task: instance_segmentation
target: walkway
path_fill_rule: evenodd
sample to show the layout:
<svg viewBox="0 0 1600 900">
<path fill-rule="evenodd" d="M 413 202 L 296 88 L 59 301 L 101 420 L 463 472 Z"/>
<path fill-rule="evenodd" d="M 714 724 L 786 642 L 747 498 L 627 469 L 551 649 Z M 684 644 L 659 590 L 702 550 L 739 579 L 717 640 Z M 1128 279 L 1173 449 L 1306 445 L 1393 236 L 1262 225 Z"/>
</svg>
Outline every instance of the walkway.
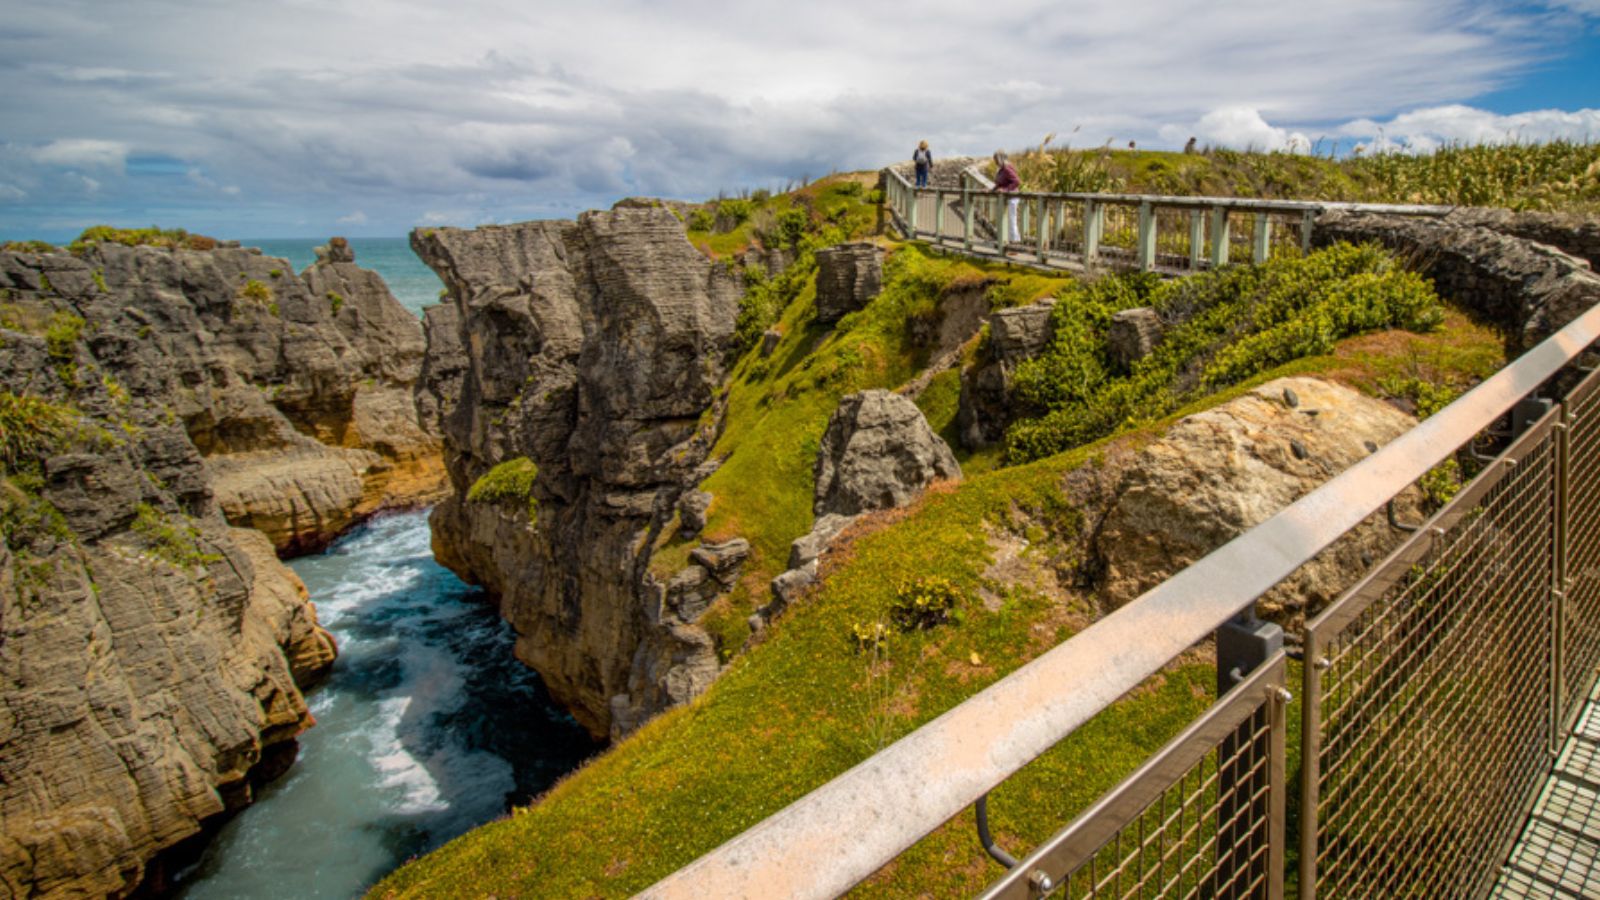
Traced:
<svg viewBox="0 0 1600 900">
<path fill-rule="evenodd" d="M 1493 898 L 1600 898 L 1600 684 L 1596 685 L 1563 749 L 1503 873 L 1492 894 Z"/>
</svg>

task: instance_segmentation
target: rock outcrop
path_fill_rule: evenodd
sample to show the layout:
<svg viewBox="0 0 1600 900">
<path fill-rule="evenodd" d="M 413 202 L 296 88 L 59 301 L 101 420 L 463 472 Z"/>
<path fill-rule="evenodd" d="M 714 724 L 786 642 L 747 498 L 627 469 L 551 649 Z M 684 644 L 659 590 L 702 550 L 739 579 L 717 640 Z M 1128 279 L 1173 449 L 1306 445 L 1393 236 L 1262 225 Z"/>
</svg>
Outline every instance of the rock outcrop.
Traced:
<svg viewBox="0 0 1600 900">
<path fill-rule="evenodd" d="M 960 442 L 969 449 L 976 449 L 997 443 L 1003 439 L 1012 414 L 1010 394 L 1013 373 L 1018 365 L 1041 352 L 1053 337 L 1052 316 L 1057 300 L 1045 298 L 1025 306 L 996 311 L 989 317 L 990 337 L 987 357 L 978 365 L 963 369 L 957 426 Z"/>
<path fill-rule="evenodd" d="M 1600 277 L 1591 271 L 1588 262 L 1548 245 L 1513 235 L 1512 214 L 1485 209 L 1472 216 L 1456 215 L 1437 220 L 1344 211 L 1325 212 L 1316 219 L 1313 241 L 1320 246 L 1340 241 L 1381 243 L 1414 262 L 1418 269 L 1433 280 L 1439 292 L 1507 329 L 1509 352 L 1521 354 L 1600 301 Z"/>
<path fill-rule="evenodd" d="M 849 515 L 906 505 L 933 480 L 960 479 L 960 467 L 949 447 L 934 433 L 913 401 L 887 390 L 869 390 L 844 397 L 830 419 L 823 436 L 816 461 L 814 512 L 819 517 L 830 514 Z"/>
<path fill-rule="evenodd" d="M 681 222 L 659 206 L 631 205 L 561 221 L 414 232 L 413 248 L 446 282 L 449 313 L 429 313 L 430 358 L 420 395 L 439 398 L 453 497 L 438 506 L 432 519 L 436 556 L 465 579 L 486 586 L 518 633 L 517 656 L 540 672 L 555 698 L 595 734 L 621 733 L 704 688 L 719 669 L 713 641 L 696 622 L 708 584 L 727 572 L 689 572 L 661 585 L 648 573 L 648 548 L 673 515 L 680 496 L 704 478 L 727 355 L 732 351 L 741 284 L 726 266 L 713 264 L 688 243 Z M 538 467 L 527 498 L 469 501 L 470 489 L 495 466 L 521 457 Z"/>
<path fill-rule="evenodd" d="M 317 549 L 351 525 L 385 506 L 413 505 L 438 498 L 445 485 L 438 439 L 420 424 L 412 394 L 421 366 L 424 347 L 420 326 L 389 292 L 380 277 L 353 264 L 347 246 L 296 276 L 285 262 L 248 249 L 177 250 L 99 243 L 78 254 L 8 254 L 0 258 L 0 284 L 17 294 L 18 316 L 48 316 L 51 307 L 80 318 L 93 350 L 131 395 L 160 404 L 204 457 L 207 478 L 228 521 L 265 532 L 282 554 Z"/>
<path fill-rule="evenodd" d="M 1389 405 L 1342 386 L 1299 376 L 1271 381 L 1232 401 L 1181 420 L 1156 441 L 1125 459 L 1114 501 L 1097 530 L 1093 550 L 1103 564 L 1102 594 L 1112 607 L 1126 603 L 1265 519 L 1414 426 L 1416 420 Z M 1262 614 L 1287 622 L 1336 598 L 1355 574 L 1384 556 L 1403 536 L 1377 514 L 1321 554 L 1258 602 Z M 1397 506 L 1405 520 L 1419 520 L 1413 490 Z"/>
<path fill-rule="evenodd" d="M 837 536 L 864 513 L 908 506 L 935 480 L 960 480 L 962 473 L 951 449 L 935 434 L 914 402 L 904 396 L 885 390 L 868 390 L 844 397 L 830 419 L 821 441 L 815 466 L 814 511 L 816 517 L 811 531 L 792 542 L 788 568 L 770 583 L 772 599 L 749 619 L 752 632 L 759 632 L 818 579 L 818 560 Z"/>
<path fill-rule="evenodd" d="M 864 308 L 882 289 L 882 268 L 885 250 L 872 242 L 853 242 L 818 250 L 815 254 L 818 266 L 816 300 L 816 318 L 819 323 L 828 324 L 838 320 L 848 313 Z"/>
<path fill-rule="evenodd" d="M 182 290 L 234 275 L 225 266 L 245 251 L 180 252 L 107 247 L 72 256 L 0 253 L 0 579 L 0 892 L 13 897 L 120 896 L 163 877 L 148 868 L 161 851 L 202 831 L 210 819 L 249 803 L 255 783 L 282 772 L 294 758 L 296 736 L 312 722 L 299 689 L 319 679 L 335 652 L 301 586 L 260 532 L 228 527 L 214 496 L 202 446 L 264 446 L 288 422 L 240 372 L 287 371 L 283 358 L 314 364 L 320 357 L 306 329 L 282 327 L 276 337 L 252 334 L 243 322 L 272 312 L 199 303 Z M 318 387 L 283 377 L 285 404 L 316 405 Z M 284 290 L 279 316 L 301 322 L 298 304 Z"/>
<path fill-rule="evenodd" d="M 1107 334 L 1107 351 L 1110 362 L 1120 370 L 1125 372 L 1130 370 L 1136 362 L 1152 352 L 1163 336 L 1164 326 L 1158 313 L 1148 306 L 1120 311 L 1112 315 Z"/>
</svg>

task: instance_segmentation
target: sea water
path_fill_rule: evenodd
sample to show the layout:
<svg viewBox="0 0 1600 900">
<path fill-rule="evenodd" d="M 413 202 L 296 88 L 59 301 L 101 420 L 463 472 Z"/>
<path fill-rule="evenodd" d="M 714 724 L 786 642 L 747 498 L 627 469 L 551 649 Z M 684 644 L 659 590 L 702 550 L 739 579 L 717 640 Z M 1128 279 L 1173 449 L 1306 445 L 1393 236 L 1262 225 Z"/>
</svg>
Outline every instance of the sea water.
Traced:
<svg viewBox="0 0 1600 900">
<path fill-rule="evenodd" d="M 425 511 L 380 516 L 346 535 L 324 553 L 289 562 L 306 584 L 322 623 L 337 639 L 341 652 L 327 679 L 306 696 L 316 724 L 300 737 L 300 754 L 288 773 L 257 791 L 255 803 L 224 825 L 195 866 L 181 875 L 177 894 L 186 900 L 355 897 L 402 862 L 532 799 L 598 749 L 572 720 L 551 703 L 536 674 L 513 658 L 514 634 L 481 596 L 432 559 Z M 440 281 L 411 251 L 405 238 L 351 239 L 357 264 L 380 272 L 397 298 L 414 313 L 437 301 Z M 290 262 L 297 271 L 312 263 L 317 240 L 243 241 Z"/>
<path fill-rule="evenodd" d="M 440 303 L 441 280 L 412 252 L 407 237 L 387 238 L 350 238 L 349 242 L 357 265 L 376 271 L 384 278 L 390 290 L 407 309 L 420 316 L 423 307 Z M 302 271 L 315 261 L 314 247 L 327 241 L 310 239 L 247 239 L 240 242 L 247 247 L 259 247 L 266 256 L 285 258 L 296 272 Z"/>
<path fill-rule="evenodd" d="M 300 755 L 287 774 L 257 791 L 256 802 L 222 827 L 194 868 L 180 876 L 179 896 L 186 898 L 353 898 L 405 860 L 531 800 L 597 749 L 575 723 L 551 704 L 535 673 L 512 658 L 513 633 L 479 595 L 432 559 L 425 513 L 412 512 L 376 518 L 336 542 L 327 552 L 289 563 L 307 585 L 322 623 L 339 642 L 340 654 L 327 680 L 307 696 L 316 725 L 302 735 Z"/>
</svg>

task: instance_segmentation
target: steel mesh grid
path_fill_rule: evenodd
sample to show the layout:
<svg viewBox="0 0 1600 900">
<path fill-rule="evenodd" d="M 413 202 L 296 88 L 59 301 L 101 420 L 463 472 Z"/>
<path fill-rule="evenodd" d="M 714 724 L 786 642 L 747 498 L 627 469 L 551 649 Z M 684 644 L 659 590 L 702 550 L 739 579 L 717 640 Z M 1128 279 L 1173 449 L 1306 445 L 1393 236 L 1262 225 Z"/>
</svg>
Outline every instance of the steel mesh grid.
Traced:
<svg viewBox="0 0 1600 900">
<path fill-rule="evenodd" d="M 1156 207 L 1154 211 L 1156 218 L 1156 234 L 1155 265 L 1165 268 L 1188 270 L 1191 260 L 1191 210 L 1182 208 Z M 1206 216 L 1201 212 L 1201 245 L 1199 254 L 1202 261 L 1208 258 L 1205 240 Z"/>
<path fill-rule="evenodd" d="M 1554 532 L 1554 444 L 1548 434 L 1436 542 L 1429 555 L 1328 640 L 1320 713 L 1317 882 L 1328 896 L 1405 895 L 1465 895 L 1486 884 L 1515 833 L 1543 771 L 1543 749 L 1549 745 L 1550 623 L 1549 593 Z"/>
<path fill-rule="evenodd" d="M 1268 877 L 1269 825 L 1266 811 L 1270 789 L 1271 737 L 1270 712 L 1265 702 L 1254 710 L 1229 740 L 1210 751 L 1076 867 L 1057 880 L 1063 898 L 1243 897 L 1261 895 Z"/>
<path fill-rule="evenodd" d="M 1567 550 L 1567 583 L 1563 668 L 1563 694 L 1569 706 L 1582 702 L 1582 693 L 1600 661 L 1600 391 L 1593 391 L 1567 404 L 1569 414 L 1567 484 L 1568 507 Z"/>
</svg>

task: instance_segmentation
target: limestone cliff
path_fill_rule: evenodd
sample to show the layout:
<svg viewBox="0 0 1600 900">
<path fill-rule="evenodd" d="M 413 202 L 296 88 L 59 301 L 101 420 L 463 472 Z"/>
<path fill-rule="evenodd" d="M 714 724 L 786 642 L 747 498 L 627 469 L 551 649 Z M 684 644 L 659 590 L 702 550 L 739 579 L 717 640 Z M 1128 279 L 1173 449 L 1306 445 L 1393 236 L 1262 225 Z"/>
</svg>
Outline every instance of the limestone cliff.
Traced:
<svg viewBox="0 0 1600 900">
<path fill-rule="evenodd" d="M 487 586 L 518 633 L 517 656 L 540 672 L 555 697 L 595 734 L 621 731 L 703 687 L 718 669 L 713 643 L 703 630 L 664 607 L 665 589 L 647 573 L 648 547 L 671 516 L 679 495 L 703 477 L 719 388 L 732 344 L 741 286 L 728 267 L 708 260 L 689 244 L 679 221 L 663 207 L 626 205 L 569 220 L 414 232 L 412 246 L 449 287 L 447 306 L 428 313 L 429 359 L 418 399 L 425 415 L 440 416 L 454 496 L 437 506 L 432 519 L 436 557 L 466 579 Z"/>
<path fill-rule="evenodd" d="M 420 325 L 390 294 L 380 277 L 353 264 L 347 245 L 336 239 L 337 250 L 297 276 L 284 261 L 233 246 L 201 251 L 96 243 L 77 253 L 0 255 L 0 285 L 10 292 L 13 327 L 39 332 L 53 310 L 80 318 L 94 351 L 132 395 L 157 402 L 170 421 L 180 424 L 205 461 L 205 474 L 228 521 L 264 531 L 282 554 L 317 549 L 353 523 L 383 507 L 431 501 L 445 488 L 438 439 L 421 426 L 411 397 L 425 350 Z"/>
<path fill-rule="evenodd" d="M 73 257 L 0 254 L 0 496 L 0 892 L 15 897 L 121 896 L 162 876 L 147 867 L 158 852 L 200 832 L 206 819 L 249 803 L 254 783 L 282 771 L 294 756 L 295 736 L 311 722 L 299 689 L 323 675 L 335 652 L 300 584 L 259 532 L 229 527 L 212 495 L 206 462 L 184 422 L 221 407 L 223 397 L 259 397 L 260 389 L 240 383 L 225 358 L 245 363 L 266 354 L 237 331 L 210 368 L 188 369 L 180 329 L 199 326 L 200 314 L 178 294 L 155 288 L 112 293 L 110 285 L 141 282 L 179 287 L 205 277 L 205 257 L 122 250 Z M 213 416 L 225 430 L 241 418 Z"/>
</svg>

